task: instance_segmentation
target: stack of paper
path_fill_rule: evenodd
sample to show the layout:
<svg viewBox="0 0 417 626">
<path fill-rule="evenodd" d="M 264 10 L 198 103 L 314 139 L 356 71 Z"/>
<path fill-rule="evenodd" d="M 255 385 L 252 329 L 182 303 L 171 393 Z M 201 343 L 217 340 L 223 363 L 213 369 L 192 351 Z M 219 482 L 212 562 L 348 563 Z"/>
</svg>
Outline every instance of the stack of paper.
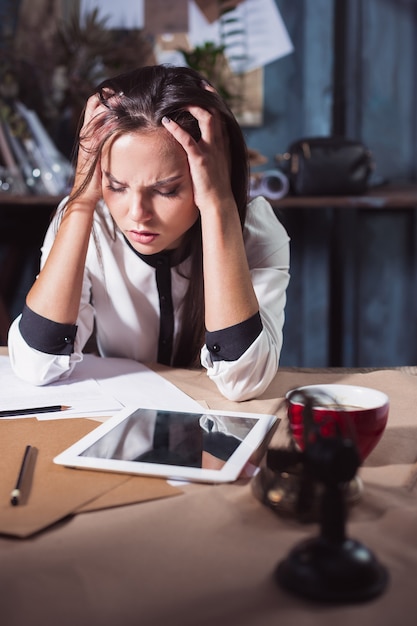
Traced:
<svg viewBox="0 0 417 626">
<path fill-rule="evenodd" d="M 0 356 L 0 382 L 2 391 L 0 399 L 0 411 L 25 409 L 24 417 L 32 415 L 42 419 L 54 419 L 66 417 L 109 417 L 126 406 L 149 408 L 193 410 L 201 406 L 163 378 L 142 364 L 126 359 L 104 359 L 91 355 L 85 355 L 84 360 L 78 364 L 71 376 L 60 382 L 41 387 L 31 385 L 17 378 L 12 371 L 8 356 Z M 36 413 L 30 411 L 30 407 L 42 407 L 51 405 L 70 406 L 65 411 Z"/>
</svg>

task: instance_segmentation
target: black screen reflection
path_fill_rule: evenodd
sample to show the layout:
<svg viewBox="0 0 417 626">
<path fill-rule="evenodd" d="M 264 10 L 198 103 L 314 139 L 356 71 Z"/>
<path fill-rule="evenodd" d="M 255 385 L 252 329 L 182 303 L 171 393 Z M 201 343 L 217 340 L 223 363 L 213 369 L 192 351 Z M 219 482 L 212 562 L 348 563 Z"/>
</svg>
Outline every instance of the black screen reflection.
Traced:
<svg viewBox="0 0 417 626">
<path fill-rule="evenodd" d="M 201 468 L 220 469 L 234 452 L 256 423 L 256 418 L 202 413 L 186 413 L 171 411 L 148 409 L 138 409 L 109 432 L 83 452 L 80 456 L 120 460 L 137 461 L 160 464 Z"/>
</svg>

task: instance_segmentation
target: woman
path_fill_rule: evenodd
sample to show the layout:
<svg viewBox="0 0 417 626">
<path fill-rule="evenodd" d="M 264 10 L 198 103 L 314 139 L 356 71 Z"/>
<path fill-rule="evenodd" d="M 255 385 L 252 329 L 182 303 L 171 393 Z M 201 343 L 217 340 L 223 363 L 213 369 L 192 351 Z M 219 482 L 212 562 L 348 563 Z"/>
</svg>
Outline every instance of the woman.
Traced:
<svg viewBox="0 0 417 626">
<path fill-rule="evenodd" d="M 201 363 L 222 393 L 231 400 L 246 400 L 262 393 L 277 372 L 281 347 L 289 259 L 288 236 L 264 198 L 254 199 L 247 208 L 248 172 L 247 153 L 240 127 L 226 104 L 198 73 L 186 67 L 150 66 L 104 81 L 87 102 L 80 134 L 73 189 L 61 205 L 47 233 L 42 252 L 41 271 L 29 293 L 22 314 L 13 322 L 9 334 L 9 354 L 15 373 L 34 384 L 44 385 L 67 376 L 82 358 L 82 350 L 94 330 L 100 355 L 131 358 L 143 362 L 157 362 L 180 367 L 192 367 Z"/>
</svg>

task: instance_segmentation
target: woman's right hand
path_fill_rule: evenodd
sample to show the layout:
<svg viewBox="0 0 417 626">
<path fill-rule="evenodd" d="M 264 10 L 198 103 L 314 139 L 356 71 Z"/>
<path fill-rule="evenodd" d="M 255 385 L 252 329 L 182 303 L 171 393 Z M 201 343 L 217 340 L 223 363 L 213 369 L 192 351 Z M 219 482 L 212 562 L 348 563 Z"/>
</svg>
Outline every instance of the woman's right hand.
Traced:
<svg viewBox="0 0 417 626">
<path fill-rule="evenodd" d="M 97 122 L 101 116 L 106 114 L 107 109 L 101 102 L 98 94 L 94 94 L 88 100 L 85 109 L 84 120 L 79 135 L 78 153 L 71 199 L 76 197 L 78 202 L 85 202 L 93 211 L 102 194 L 100 158 L 98 159 L 93 171 L 90 172 L 95 156 L 96 150 L 100 140 L 100 134 Z"/>
</svg>

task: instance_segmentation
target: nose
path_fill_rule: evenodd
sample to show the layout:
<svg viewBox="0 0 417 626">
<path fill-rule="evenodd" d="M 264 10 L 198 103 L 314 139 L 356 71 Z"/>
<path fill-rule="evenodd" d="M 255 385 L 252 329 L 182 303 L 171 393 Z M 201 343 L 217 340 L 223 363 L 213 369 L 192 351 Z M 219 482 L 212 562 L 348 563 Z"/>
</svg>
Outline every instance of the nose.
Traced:
<svg viewBox="0 0 417 626">
<path fill-rule="evenodd" d="M 129 210 L 129 215 L 132 220 L 136 222 L 141 222 L 149 220 L 152 216 L 152 208 L 150 200 L 146 198 L 144 194 L 138 193 L 134 194 L 130 201 Z"/>
</svg>

